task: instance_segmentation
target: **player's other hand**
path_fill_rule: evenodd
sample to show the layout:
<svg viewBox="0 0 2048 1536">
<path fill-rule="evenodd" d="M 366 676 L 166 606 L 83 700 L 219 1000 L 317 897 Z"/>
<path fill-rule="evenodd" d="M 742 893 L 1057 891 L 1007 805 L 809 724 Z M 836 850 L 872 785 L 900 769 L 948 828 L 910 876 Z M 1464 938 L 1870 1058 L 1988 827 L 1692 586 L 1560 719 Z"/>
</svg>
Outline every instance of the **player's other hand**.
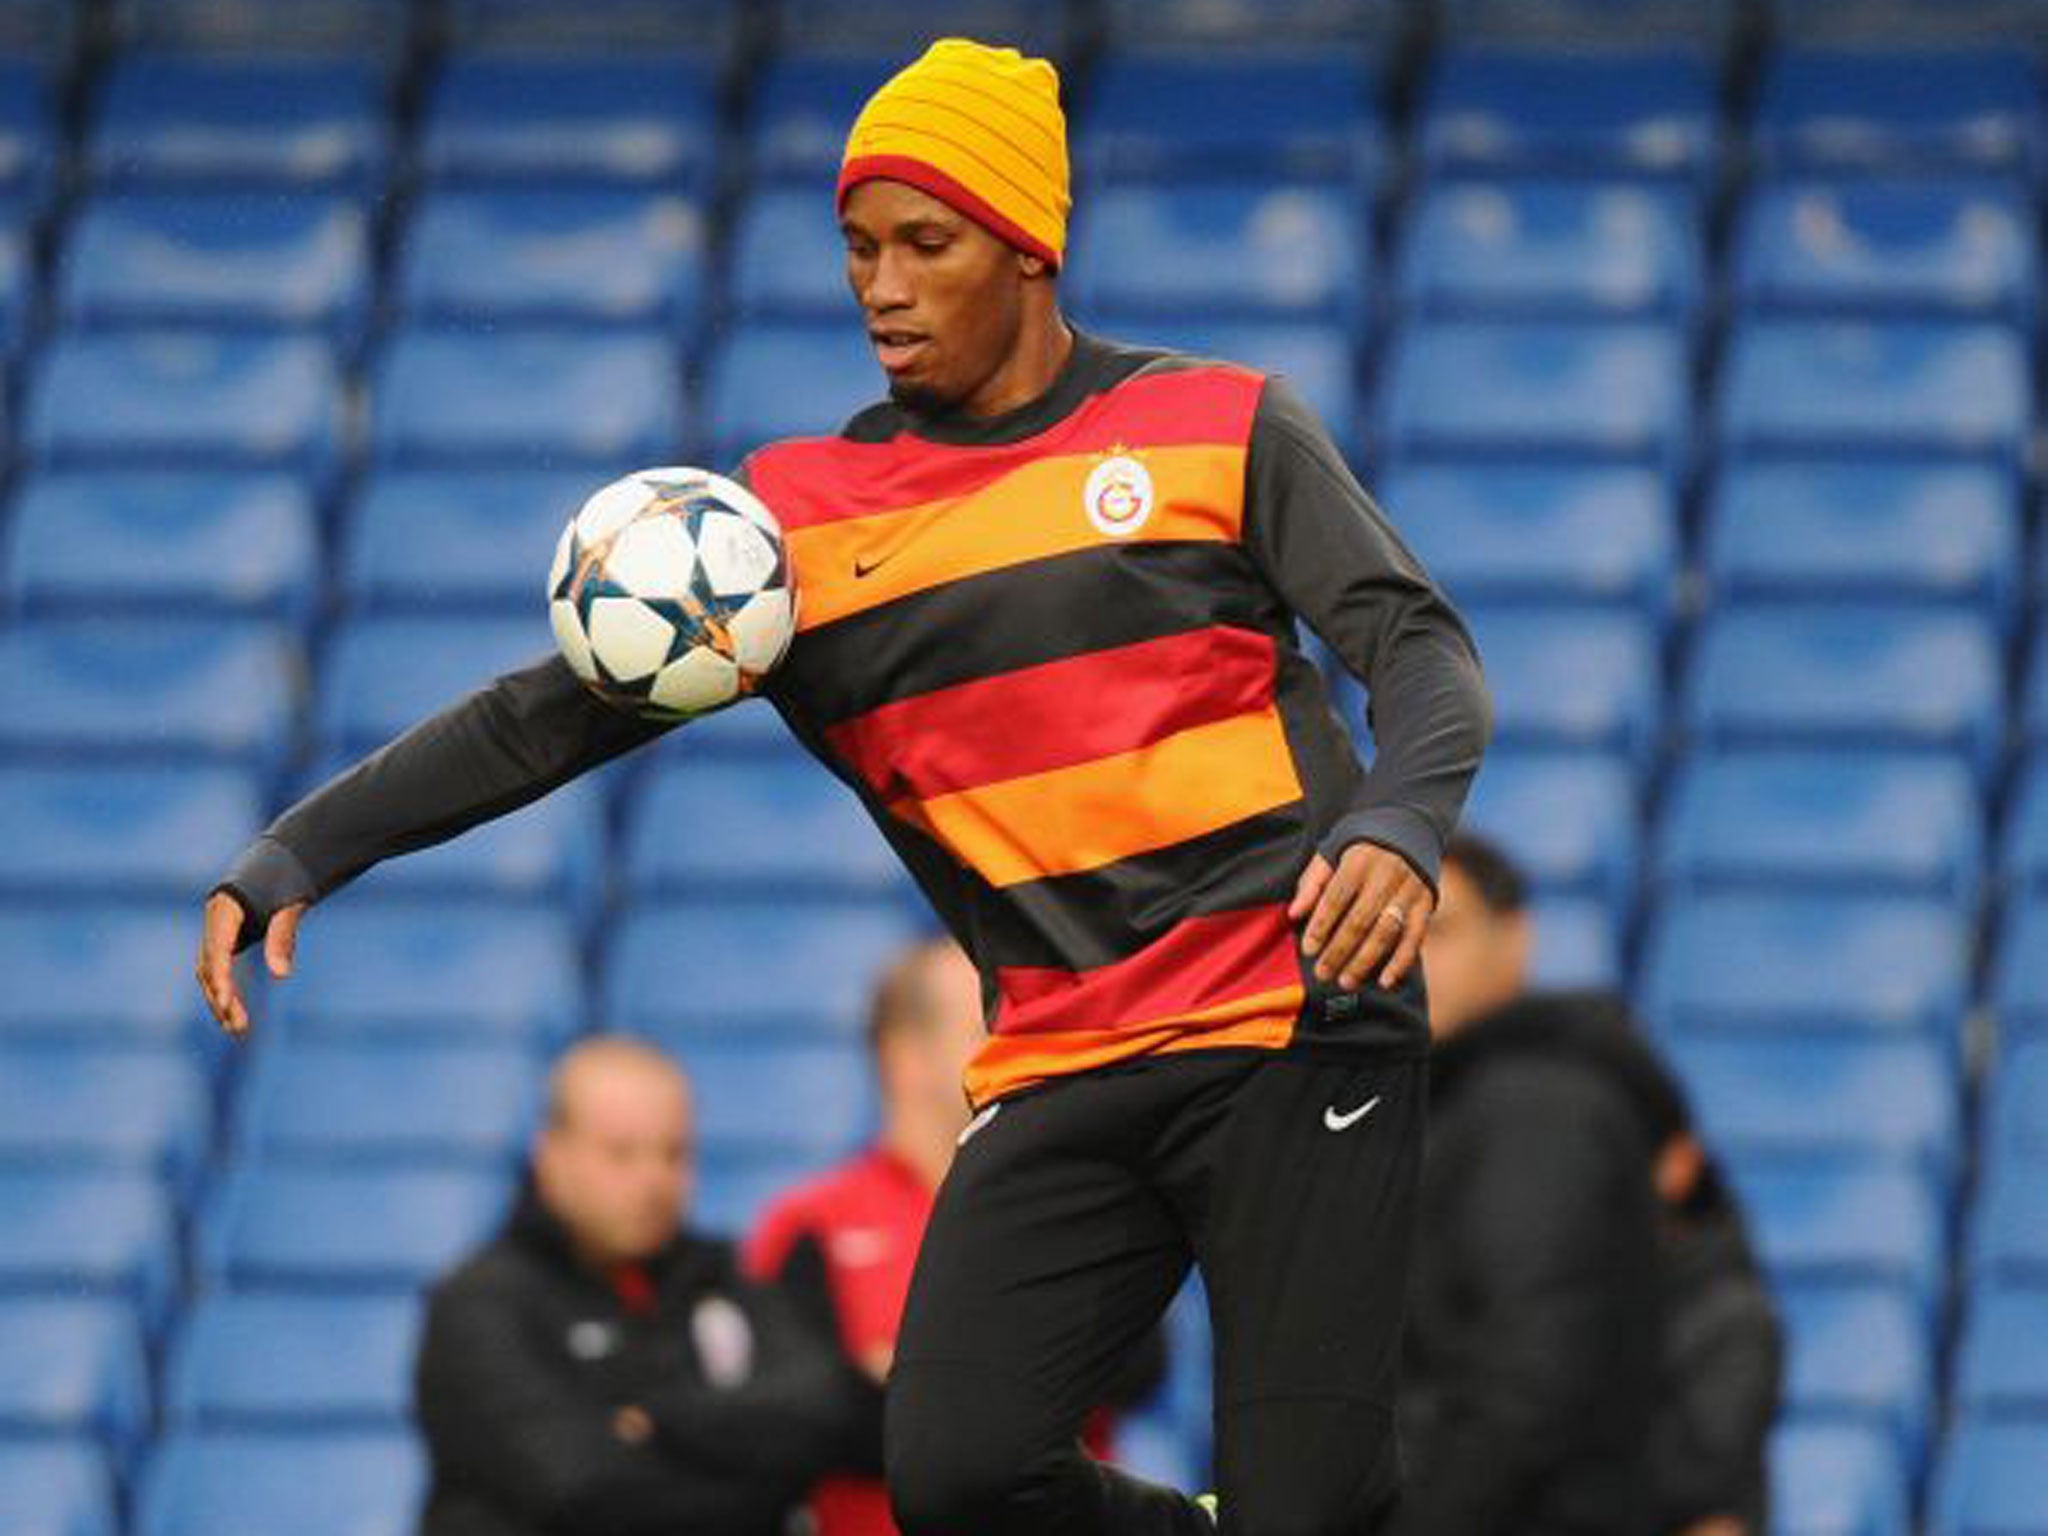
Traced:
<svg viewBox="0 0 2048 1536">
<path fill-rule="evenodd" d="M 210 895 L 205 906 L 201 942 L 195 970 L 199 986 L 216 1021 L 231 1037 L 246 1036 L 252 1021 L 233 974 L 234 945 L 244 922 L 244 909 L 236 898 L 224 891 Z M 307 906 L 300 902 L 275 913 L 265 932 L 262 948 L 271 975 L 281 980 L 291 974 L 298 927 Z"/>
<path fill-rule="evenodd" d="M 1303 953 L 1313 960 L 1315 978 L 1355 991 L 1377 972 L 1378 984 L 1388 989 L 1399 985 L 1416 963 L 1436 900 L 1429 887 L 1400 854 L 1370 843 L 1355 843 L 1343 852 L 1335 869 L 1320 855 L 1313 856 L 1300 878 L 1288 912 L 1291 921 L 1307 920 L 1302 939 Z"/>
</svg>

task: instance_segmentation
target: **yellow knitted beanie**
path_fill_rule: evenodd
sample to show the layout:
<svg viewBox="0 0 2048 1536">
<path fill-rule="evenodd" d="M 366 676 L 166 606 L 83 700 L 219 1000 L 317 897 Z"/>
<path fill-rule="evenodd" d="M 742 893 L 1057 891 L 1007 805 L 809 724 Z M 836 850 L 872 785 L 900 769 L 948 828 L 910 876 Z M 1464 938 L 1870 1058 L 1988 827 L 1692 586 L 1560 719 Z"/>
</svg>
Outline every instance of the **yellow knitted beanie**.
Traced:
<svg viewBox="0 0 2048 1536">
<path fill-rule="evenodd" d="M 838 182 L 837 203 L 842 211 L 851 188 L 872 178 L 902 181 L 926 191 L 1018 248 L 1039 255 L 1057 268 L 1063 255 L 1070 202 L 1068 156 L 1057 69 L 1048 61 L 951 37 L 933 43 L 923 56 L 884 84 L 863 109 L 850 134 Z"/>
</svg>

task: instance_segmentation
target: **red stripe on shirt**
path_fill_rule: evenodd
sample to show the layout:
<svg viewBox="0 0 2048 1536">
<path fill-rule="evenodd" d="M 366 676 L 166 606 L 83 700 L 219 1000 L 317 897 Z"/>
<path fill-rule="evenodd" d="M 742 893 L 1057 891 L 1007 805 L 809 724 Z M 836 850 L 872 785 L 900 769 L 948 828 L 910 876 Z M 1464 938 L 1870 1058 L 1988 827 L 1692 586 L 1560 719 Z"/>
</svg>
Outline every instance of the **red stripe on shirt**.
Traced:
<svg viewBox="0 0 2048 1536">
<path fill-rule="evenodd" d="M 874 793 L 883 800 L 924 799 L 1137 750 L 1184 730 L 1262 709 L 1272 702 L 1276 661 L 1274 640 L 1251 630 L 1214 626 L 1046 663 L 892 702 L 828 730 L 831 747 L 851 762 Z"/>
<path fill-rule="evenodd" d="M 1049 968 L 999 968 L 997 978 L 1000 1001 L 992 1032 L 1006 1036 L 1052 1031 L 1118 1030 L 1212 1008 L 1228 1001 L 1297 984 L 1300 978 L 1291 926 L 1284 903 L 1188 918 L 1133 956 L 1081 973 Z"/>
</svg>

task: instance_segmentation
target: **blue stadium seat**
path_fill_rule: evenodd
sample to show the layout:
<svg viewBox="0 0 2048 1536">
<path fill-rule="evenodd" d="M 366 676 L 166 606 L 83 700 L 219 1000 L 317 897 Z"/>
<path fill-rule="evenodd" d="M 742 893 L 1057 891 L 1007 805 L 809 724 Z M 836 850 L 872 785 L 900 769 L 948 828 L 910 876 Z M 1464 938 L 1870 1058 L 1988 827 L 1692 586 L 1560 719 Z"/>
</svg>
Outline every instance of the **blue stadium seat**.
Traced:
<svg viewBox="0 0 2048 1536">
<path fill-rule="evenodd" d="M 1112 1460 L 1118 1467 L 1145 1480 L 1179 1488 L 1199 1487 L 1208 1478 L 1206 1457 L 1198 1460 L 1197 1451 L 1179 1424 L 1162 1408 L 1145 1406 L 1121 1417 L 1115 1423 Z"/>
<path fill-rule="evenodd" d="M 706 223 L 702 208 L 680 196 L 593 187 L 572 189 L 443 191 L 426 196 L 407 231 L 398 282 L 401 306 L 412 320 L 460 323 L 487 320 L 657 323 L 684 331 L 696 325 L 704 303 Z"/>
<path fill-rule="evenodd" d="M 1613 990 L 1622 984 L 1621 944 L 1616 914 L 1611 904 L 1603 899 L 1547 896 L 1539 893 L 1533 903 L 1534 945 L 1531 985 L 1544 989 Z"/>
<path fill-rule="evenodd" d="M 97 1446 L 78 1439 L 0 1441 L 0 1526 L 14 1536 L 116 1536 L 120 1530 L 113 1494 L 113 1481 L 104 1456 Z"/>
<path fill-rule="evenodd" d="M 1695 649 L 1687 693 L 1687 726 L 1700 742 L 1717 746 L 1786 745 L 1935 748 L 1959 754 L 1988 776 L 2004 734 L 2004 691 L 2001 662 L 1991 624 L 1975 615 L 1905 605 L 1841 604 L 1731 606 L 1706 619 Z"/>
<path fill-rule="evenodd" d="M 1670 606 L 1677 577 L 1678 510 L 1672 482 L 1651 470 L 1625 466 L 1465 463 L 1395 465 L 1372 488 L 1403 536 L 1431 574 L 1459 604 L 1502 602 L 1627 603 L 1660 618 Z"/>
<path fill-rule="evenodd" d="M 46 193 L 54 173 L 57 147 L 47 77 L 37 65 L 26 60 L 0 59 L 0 195 L 32 205 Z"/>
<path fill-rule="evenodd" d="M 1965 1418 L 1951 1435 L 1933 1480 L 1928 1536 L 2048 1536 L 2048 1464 L 2040 1453 L 2048 1428 L 2048 1415 L 2008 1420 Z"/>
<path fill-rule="evenodd" d="M 1952 903 L 1939 898 L 1766 892 L 1673 897 L 1659 907 L 1648 939 L 1641 1000 L 1647 1016 L 1672 1034 L 1731 1029 L 1850 1031 L 1868 1035 L 1922 1033 L 1942 1041 L 1956 1038 L 1967 998 L 1970 963 L 1970 925 Z"/>
<path fill-rule="evenodd" d="M 357 60 L 382 67 L 396 66 L 395 53 L 411 39 L 408 0 L 265 0 L 259 5 L 222 4 L 220 0 L 116 0 L 113 21 L 122 43 L 138 52 L 218 53 L 231 56 L 273 54 Z"/>
<path fill-rule="evenodd" d="M 1594 42 L 1635 46 L 1681 44 L 1702 50 L 1726 47 L 1736 23 L 1736 7 L 1727 0 L 1446 0 L 1442 22 L 1459 36 L 1546 41 L 1567 46 Z"/>
<path fill-rule="evenodd" d="M 1766 66 L 1756 108 L 1753 143 L 1766 165 L 1895 171 L 1910 168 L 2020 169 L 2039 152 L 2041 95 L 2035 60 L 2021 47 L 2000 48 L 1782 49 Z"/>
<path fill-rule="evenodd" d="M 1641 766 L 1655 747 L 1659 725 L 1660 669 L 1656 633 L 1652 624 L 1626 611 L 1566 606 L 1503 605 L 1468 608 L 1465 613 L 1488 671 L 1495 712 L 1494 741 L 1498 747 L 1559 747 L 1616 752 Z M 1346 704 L 1346 718 L 1355 718 L 1356 704 Z M 1355 700 L 1356 690 L 1347 683 L 1346 690 Z"/>
<path fill-rule="evenodd" d="M 737 37 L 740 6 L 736 0 L 694 0 L 684 7 L 656 0 L 451 0 L 440 18 L 453 48 L 467 53 L 537 52 L 590 53 L 618 56 L 689 53 L 715 69 L 727 61 Z"/>
<path fill-rule="evenodd" d="M 368 217 L 360 203 L 337 197 L 242 193 L 145 191 L 104 196 L 89 203 L 73 228 L 59 272 L 59 305 L 65 320 L 80 324 L 182 324 L 326 327 L 347 338 L 358 333 L 369 308 L 371 281 Z"/>
<path fill-rule="evenodd" d="M 708 62 L 681 56 L 664 58 L 459 56 L 446 67 L 432 95 L 422 133 L 420 153 L 426 173 L 437 180 L 652 184 L 705 190 L 717 154 L 716 84 Z"/>
<path fill-rule="evenodd" d="M 1713 485 L 1706 510 L 1705 571 L 1718 597 L 1821 599 L 1863 598 L 1933 600 L 1981 607 L 2009 624 L 2015 612 L 2022 576 L 2020 498 L 2017 476 L 2009 469 L 1939 460 L 1806 460 L 1727 464 Z"/>
<path fill-rule="evenodd" d="M 240 1146 L 250 1156 L 332 1166 L 353 1162 L 455 1162 L 508 1165 L 522 1149 L 536 1114 L 540 1074 L 536 1056 L 516 1041 L 422 1042 L 395 1038 L 369 1042 L 287 1039 L 267 1043 L 239 1091 L 236 1106 Z"/>
<path fill-rule="evenodd" d="M 1843 1161 L 1913 1163 L 1940 1177 L 1953 1173 L 1961 1151 L 1961 1090 L 1951 1052 L 1932 1040 L 1895 1040 L 1688 1036 L 1669 1042 L 1670 1058 L 1684 1081 L 1710 1143 L 1742 1159 L 1792 1157 Z"/>
<path fill-rule="evenodd" d="M 1705 263 L 1703 230 L 1695 198 L 1676 188 L 1614 182 L 1504 180 L 1439 182 L 1425 192 L 1406 224 L 1400 263 L 1399 293 L 1409 312 L 1433 315 L 1689 315 L 1701 299 Z"/>
<path fill-rule="evenodd" d="M 1744 888 L 1756 890 L 1829 889 L 1841 892 L 1895 891 L 1948 897 L 1963 911 L 1973 910 L 1984 861 L 1983 813 L 1969 768 L 1955 758 L 1905 753 L 1827 752 L 1795 749 L 1698 753 L 1688 759 L 1666 804 L 1658 844 L 1658 872 L 1663 882 L 1684 889 Z"/>
<path fill-rule="evenodd" d="M 872 1061 L 864 1045 L 853 1039 L 825 1041 L 761 1040 L 739 1033 L 693 1035 L 673 1043 L 692 1082 L 696 1137 L 705 1157 L 729 1161 L 749 1157 L 807 1158 L 825 1163 L 854 1153 L 875 1130 L 876 1111 Z"/>
<path fill-rule="evenodd" d="M 883 904 L 805 905 L 720 899 L 689 905 L 641 905 L 630 910 L 613 941 L 605 970 L 603 1016 L 607 1027 L 675 1039 L 694 1032 L 713 1038 L 743 1032 L 751 1036 L 774 1032 L 852 1037 L 862 1028 L 872 978 L 899 947 L 921 931 L 902 908 Z"/>
<path fill-rule="evenodd" d="M 1718 115 L 1714 83 L 1705 57 L 1683 48 L 1570 52 L 1498 47 L 1467 47 L 1450 49 L 1440 60 L 1423 104 L 1420 146 L 1425 165 L 1432 171 L 1544 172 L 1549 171 L 1700 177 L 1711 171 L 1718 152 Z"/>
<path fill-rule="evenodd" d="M 1736 326 L 1724 367 L 1716 425 L 1723 451 L 1803 452 L 1966 453 L 2017 463 L 2026 442 L 2032 408 L 2025 333 L 2000 323 L 1938 320 L 1822 320 L 1766 318 Z"/>
<path fill-rule="evenodd" d="M 483 1239 L 504 1213 L 509 1186 L 503 1174 L 472 1169 L 346 1169 L 266 1163 L 235 1166 L 215 1189 L 200 1234 L 200 1262 L 210 1282 L 238 1288 L 286 1288 L 413 1291 L 439 1274 Z"/>
<path fill-rule="evenodd" d="M 2029 1414 L 2048 1418 L 2048 1288 L 2011 1289 L 1992 1287 L 1974 1293 L 1965 1317 L 1958 1354 L 1956 1400 L 1963 1413 Z"/>
<path fill-rule="evenodd" d="M 37 1297 L 0 1300 L 0 1433 L 98 1435 L 119 1455 L 128 1453 L 146 1431 L 150 1409 L 149 1384 L 143 1338 L 133 1310 L 120 1300 Z"/>
<path fill-rule="evenodd" d="M 1487 755 L 1463 816 L 1463 825 L 1502 842 L 1538 887 L 1548 892 L 1592 894 L 1608 902 L 1618 914 L 1632 907 L 1637 869 L 1639 830 L 1634 778 L 1623 759 L 1602 753 L 1529 752 L 1508 748 Z"/>
<path fill-rule="evenodd" d="M 729 271 L 730 297 L 742 318 L 795 319 L 857 325 L 857 313 L 846 282 L 844 241 L 833 217 L 830 196 L 812 188 L 768 185 L 758 188 L 743 204 L 735 222 Z"/>
<path fill-rule="evenodd" d="M 1672 462 L 1692 427 L 1685 339 L 1675 327 L 1650 322 L 1442 321 L 1414 323 L 1402 333 L 1389 364 L 1380 403 L 1382 442 L 1393 455 L 1546 454 Z"/>
<path fill-rule="evenodd" d="M 2018 782 L 2001 842 L 2004 875 L 2019 890 L 2036 896 L 2048 894 L 2048 754 L 2034 753 Z"/>
<path fill-rule="evenodd" d="M 1250 179 L 1167 184 L 1116 182 L 1095 188 L 1081 206 L 1070 253 L 1072 300 L 1082 314 L 1113 312 L 1121 316 L 1265 316 L 1312 319 L 1358 329 L 1371 286 L 1369 209 L 1354 190 L 1342 184 L 1284 183 Z"/>
<path fill-rule="evenodd" d="M 771 61 L 762 72 L 753 99 L 752 163 L 757 179 L 791 182 L 807 188 L 814 204 L 828 210 L 833 200 L 833 186 L 850 129 L 866 100 L 890 74 L 908 60 L 898 58 L 840 57 L 787 53 Z"/>
<path fill-rule="evenodd" d="M 1879 1282 L 1910 1288 L 1923 1312 L 1931 1306 L 1945 1277 L 1944 1214 L 1924 1176 L 1896 1167 L 1864 1168 L 1766 1164 L 1756 1166 L 1732 1164 L 1765 1268 L 1779 1284 Z"/>
<path fill-rule="evenodd" d="M 2048 1035 L 2048 901 L 2033 895 L 2011 907 L 1998 945 L 1992 1000 L 2006 1034 Z"/>
<path fill-rule="evenodd" d="M 132 1306 L 152 1332 L 165 1320 L 177 1284 L 179 1259 L 171 1198 L 151 1172 L 66 1169 L 0 1169 L 0 1295 L 48 1294 L 117 1297 Z"/>
<path fill-rule="evenodd" d="M 136 756 L 204 756 L 263 765 L 273 764 L 287 747 L 295 703 L 293 692 L 294 649 L 282 629 L 253 620 L 150 619 L 43 620 L 0 629 L 0 752 L 126 753 Z"/>
<path fill-rule="evenodd" d="M 316 913 L 309 923 L 292 978 L 271 998 L 272 1010 L 293 1026 L 330 1035 L 472 1036 L 554 1041 L 573 1033 L 581 1020 L 580 982 L 572 929 L 552 908 L 412 899 L 362 900 L 348 895 Z"/>
<path fill-rule="evenodd" d="M 1881 1425 L 1916 1457 L 1923 1446 L 1935 1394 L 1935 1339 L 1924 1314 L 1907 1291 L 1894 1285 L 1793 1286 L 1780 1297 L 1787 1343 L 1783 1404 L 1788 1418 L 1823 1417 Z"/>
<path fill-rule="evenodd" d="M 1399 24 L 1398 8 L 1385 6 L 1377 0 L 1253 0 L 1249 3 L 1160 4 L 1158 0 L 1102 0 L 1102 22 L 1108 43 L 1120 53 L 1213 51 L 1239 56 L 1277 49 L 1293 52 L 1314 48 L 1352 55 L 1393 44 Z"/>
<path fill-rule="evenodd" d="M 834 324 L 759 323 L 736 329 L 713 355 L 705 397 L 712 462 L 721 466 L 736 463 L 752 449 L 781 438 L 835 434 L 850 416 L 886 394 L 886 381 L 856 317 L 850 315 Z"/>
<path fill-rule="evenodd" d="M 440 615 L 463 609 L 501 609 L 530 614 L 537 601 L 562 528 L 601 477 L 583 471 L 485 467 L 474 469 L 387 469 L 372 473 L 346 519 L 342 579 L 344 597 L 351 607 L 429 610 Z"/>
<path fill-rule="evenodd" d="M 128 898 L 99 903 L 36 901 L 12 902 L 0 910 L 0 971 L 11 983 L 0 994 L 0 1040 L 98 1044 L 116 1040 L 172 1046 L 185 1043 L 204 1010 L 190 973 L 195 939 L 190 899 L 220 873 L 217 864 L 197 879 L 183 879 L 171 905 L 151 906 Z"/>
<path fill-rule="evenodd" d="M 336 450 L 341 383 L 327 343 L 307 336 L 270 337 L 250 334 L 149 331 L 65 335 L 49 348 L 30 388 L 23 441 L 26 453 L 47 464 L 143 462 L 206 466 L 281 466 L 319 473 L 330 470 Z"/>
<path fill-rule="evenodd" d="M 423 1448 L 411 1433 L 311 1434 L 299 1436 L 254 1431 L 239 1433 L 178 1433 L 161 1441 L 142 1481 L 135 1536 L 269 1536 L 286 1529 L 298 1536 L 407 1536 L 415 1530 L 426 1489 Z"/>
<path fill-rule="evenodd" d="M 91 173 L 102 181 L 231 184 L 279 183 L 369 190 L 381 179 L 388 153 L 388 120 L 375 67 L 365 62 L 180 56 L 137 52 L 116 62 L 103 87 L 97 125 L 86 146 Z"/>
<path fill-rule="evenodd" d="M 124 609 L 233 611 L 274 614 L 302 623 L 311 617 L 319 589 L 319 535 L 311 487 L 295 477 L 270 472 L 78 470 L 37 475 L 28 481 L 16 502 L 11 521 L 0 521 L 0 563 L 8 596 L 25 609 L 69 616 Z"/>
<path fill-rule="evenodd" d="M 1076 134 L 1077 160 L 1092 176 L 1104 179 L 1242 175 L 1283 182 L 1311 178 L 1368 178 L 1375 171 L 1381 145 L 1362 70 L 1350 59 L 1315 54 L 1258 56 L 1113 56 L 1097 70 Z"/>
<path fill-rule="evenodd" d="M 854 55 L 875 60 L 875 85 L 923 50 L 936 34 L 936 23 L 925 0 L 865 0 L 855 7 L 838 0 L 780 0 L 775 13 L 779 47 L 833 55 Z M 1063 7 L 1039 5 L 1032 0 L 959 0 L 946 11 L 943 30 L 951 35 L 978 39 L 993 45 L 1015 47 L 1030 55 L 1060 57 L 1070 42 Z"/>
<path fill-rule="evenodd" d="M 2035 1165 L 2048 1174 L 2048 1040 L 2024 1040 L 2010 1043 L 2003 1052 L 2003 1059 L 1986 1084 L 1985 1150 L 1988 1157 Z"/>
<path fill-rule="evenodd" d="M 2024 695 L 2020 705 L 2022 714 L 2021 727 L 2029 745 L 2037 750 L 2048 741 L 2048 629 L 2037 634 L 2027 666 L 2023 685 Z"/>
<path fill-rule="evenodd" d="M 389 615 L 358 619 L 337 629 L 323 668 L 318 724 L 320 738 L 329 746 L 352 751 L 372 749 L 505 673 L 542 660 L 552 651 L 542 602 L 545 566 L 535 578 L 530 611 L 522 618 Z"/>
<path fill-rule="evenodd" d="M 264 801 L 254 777 L 236 769 L 193 765 L 92 767 L 0 766 L 0 844 L 9 854 L 0 871 L 0 894 L 30 899 L 87 894 L 130 898 L 148 896 L 179 900 L 207 887 L 263 821 Z M 88 971 L 122 960 L 118 950 L 101 951 L 97 934 Z M 40 914 L 0 913 L 0 932 L 8 923 Z M 65 914 L 75 927 L 83 914 Z M 13 1010 L 0 1003 L 0 1021 Z M 121 927 L 137 931 L 133 918 Z"/>
<path fill-rule="evenodd" d="M 1890 1434 L 1871 1426 L 1841 1423 L 1796 1421 L 1781 1425 L 1772 1437 L 1769 1459 L 1774 1536 L 1908 1536 L 1912 1529 L 1907 1467 Z"/>
<path fill-rule="evenodd" d="M 1991 1160 L 1972 1207 L 1969 1265 L 1976 1280 L 2035 1287 L 2048 1286 L 2048 1179 L 2042 1178 L 2039 1166 L 2018 1158 L 1998 1157 Z"/>
<path fill-rule="evenodd" d="M 211 1141 L 212 1106 L 207 1082 L 197 1061 L 188 1052 L 132 1046 L 10 1045 L 0 1052 L 0 1165 L 26 1169 L 93 1168 L 155 1171 L 180 1186 L 198 1173 Z"/>
<path fill-rule="evenodd" d="M 1767 185 L 1746 204 L 1736 235 L 1733 264 L 1738 296 L 1745 305 L 1760 309 L 1820 311 L 1947 311 L 1994 314 L 2024 321 L 2032 315 L 2037 284 L 2031 255 L 2030 211 L 2016 190 L 1991 182 L 1973 184 L 1933 179 L 1794 181 Z"/>
<path fill-rule="evenodd" d="M 420 1319 L 418 1302 L 412 1297 L 291 1295 L 259 1293 L 215 1293 L 202 1298 L 188 1315 L 170 1361 L 165 1392 L 167 1417 L 176 1428 L 239 1428 L 332 1427 L 344 1423 L 395 1424 L 408 1414 L 413 1358 Z"/>
<path fill-rule="evenodd" d="M 1183 318 L 1174 320 L 1115 314 L 1102 316 L 1099 330 L 1137 346 L 1165 348 L 1199 357 L 1232 362 L 1285 377 L 1348 455 L 1357 452 L 1360 403 L 1355 350 L 1351 336 L 1332 326 L 1308 321 Z"/>
<path fill-rule="evenodd" d="M 384 461 L 542 462 L 548 468 L 582 461 L 609 470 L 621 464 L 673 462 L 683 411 L 680 360 L 671 343 L 658 333 L 636 330 L 616 334 L 509 328 L 485 333 L 413 331 L 398 333 L 380 365 L 372 425 L 373 451 Z"/>
<path fill-rule="evenodd" d="M 664 764 L 633 800 L 625 834 L 625 874 L 633 893 L 709 899 L 718 894 L 887 896 L 907 893 L 907 882 L 896 859 L 855 795 L 817 764 L 797 759 L 743 763 L 695 760 L 686 747 L 675 761 Z"/>
</svg>

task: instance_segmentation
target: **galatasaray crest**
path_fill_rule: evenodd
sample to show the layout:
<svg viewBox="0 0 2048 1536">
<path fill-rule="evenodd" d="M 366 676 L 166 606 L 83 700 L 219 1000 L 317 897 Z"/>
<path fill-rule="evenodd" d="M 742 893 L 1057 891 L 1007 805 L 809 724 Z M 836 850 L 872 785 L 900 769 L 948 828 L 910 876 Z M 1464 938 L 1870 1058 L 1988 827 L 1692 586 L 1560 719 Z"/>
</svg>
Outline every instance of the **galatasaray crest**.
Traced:
<svg viewBox="0 0 2048 1536">
<path fill-rule="evenodd" d="M 1119 449 L 1099 463 L 1089 475 L 1083 491 L 1084 506 L 1091 523 L 1102 533 L 1113 538 L 1125 538 L 1140 530 L 1153 509 L 1155 496 L 1151 474 L 1137 458 Z"/>
</svg>

